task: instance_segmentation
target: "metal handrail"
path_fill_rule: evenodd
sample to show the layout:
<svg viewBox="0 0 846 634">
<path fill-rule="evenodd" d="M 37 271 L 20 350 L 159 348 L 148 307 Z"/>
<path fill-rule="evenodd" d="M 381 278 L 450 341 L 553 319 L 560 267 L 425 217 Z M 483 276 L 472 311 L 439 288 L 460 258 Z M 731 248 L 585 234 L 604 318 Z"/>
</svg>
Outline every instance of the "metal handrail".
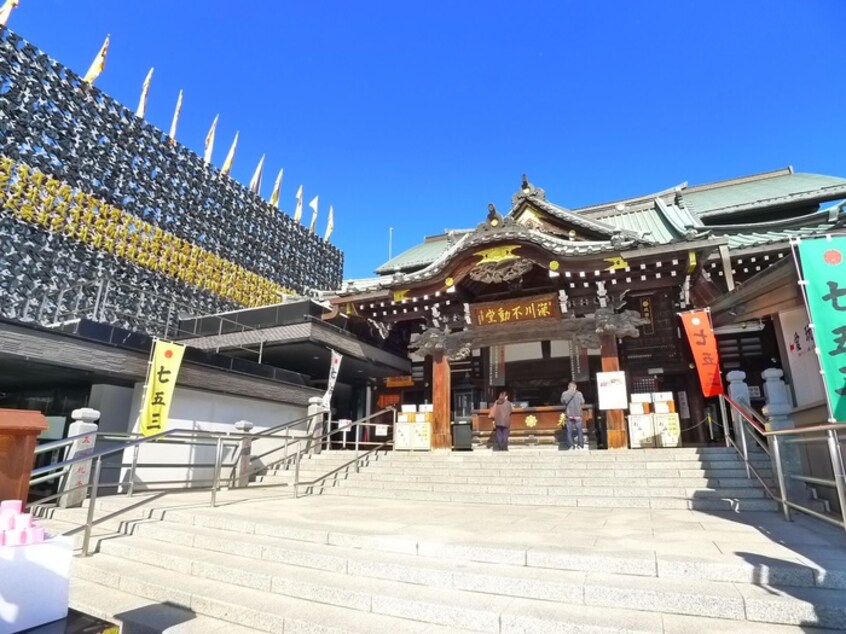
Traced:
<svg viewBox="0 0 846 634">
<path fill-rule="evenodd" d="M 762 430 L 749 414 L 751 410 L 741 406 L 729 397 L 720 395 L 721 402 L 728 405 L 740 415 L 740 425 L 734 434 L 740 433 L 742 448 L 738 448 L 726 427 L 726 443 L 736 449 L 743 459 L 748 477 L 753 473 L 771 497 L 781 505 L 785 519 L 791 521 L 790 509 L 805 513 L 846 529 L 846 471 L 840 445 L 839 431 L 846 429 L 846 423 L 832 423 L 782 430 L 769 430 L 767 424 Z M 806 442 L 823 440 L 823 438 L 809 438 L 808 434 L 824 433 L 833 474 L 832 480 L 801 475 L 789 475 L 790 479 L 807 483 L 831 487 L 835 489 L 841 514 L 840 520 L 788 499 L 787 479 L 781 457 L 781 443 Z M 778 494 L 769 488 L 750 462 L 745 429 L 747 425 L 770 442 L 772 450 L 770 454 L 776 473 L 779 489 Z M 728 424 L 728 416 L 724 421 Z"/>
</svg>

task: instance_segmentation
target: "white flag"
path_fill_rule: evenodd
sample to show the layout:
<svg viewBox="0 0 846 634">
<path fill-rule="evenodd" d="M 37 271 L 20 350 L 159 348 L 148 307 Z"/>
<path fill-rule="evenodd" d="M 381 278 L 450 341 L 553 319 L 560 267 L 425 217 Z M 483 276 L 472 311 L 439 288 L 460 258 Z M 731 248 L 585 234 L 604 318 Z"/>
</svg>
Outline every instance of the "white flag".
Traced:
<svg viewBox="0 0 846 634">
<path fill-rule="evenodd" d="M 322 399 L 322 405 L 326 410 L 330 409 L 331 399 L 338 376 L 341 363 L 343 356 L 334 350 L 331 350 L 332 355 L 327 386 L 327 390 Z"/>
<path fill-rule="evenodd" d="M 330 205 L 328 218 L 326 231 L 324 241 L 328 242 L 334 228 L 334 218 L 333 207 L 334 206 Z"/>
<path fill-rule="evenodd" d="M 136 113 L 139 118 L 143 119 L 145 115 L 148 95 L 149 93 L 150 85 L 154 69 L 151 67 L 144 81 L 141 95 Z"/>
<path fill-rule="evenodd" d="M 298 222 L 300 221 L 302 216 L 303 198 L 303 187 L 301 184 L 296 194 L 297 202 L 294 216 L 294 220 Z"/>
<path fill-rule="evenodd" d="M 234 139 L 223 165 L 221 169 L 221 175 L 229 175 L 233 164 L 236 152 L 239 135 L 239 132 L 236 132 Z"/>
<path fill-rule="evenodd" d="M 204 159 L 206 163 L 210 163 L 211 161 L 215 137 L 216 128 L 219 118 L 217 114 L 205 139 L 205 146 Z"/>
<path fill-rule="evenodd" d="M 110 43 L 110 37 L 108 34 L 102 46 L 83 79 L 84 82 L 91 84 L 98 78 L 104 69 Z"/>
<path fill-rule="evenodd" d="M 315 196 L 313 200 L 309 204 L 309 206 L 313 211 L 312 219 L 311 220 L 309 230 L 312 234 L 314 231 L 316 222 L 318 214 L 318 196 Z"/>
<path fill-rule="evenodd" d="M 171 143 L 175 143 L 175 137 L 177 126 L 181 111 L 182 107 L 183 96 L 183 92 L 184 91 L 180 90 L 178 97 L 176 106 L 169 135 Z"/>
<path fill-rule="evenodd" d="M 279 198 L 283 176 L 284 169 L 280 169 L 279 173 L 275 182 L 273 190 L 269 200 L 270 204 L 278 209 Z"/>
<path fill-rule="evenodd" d="M 17 7 L 19 3 L 19 0 L 7 0 L 0 9 L 0 26 L 6 26 L 9 18 L 13 9 Z"/>
<path fill-rule="evenodd" d="M 258 195 L 260 191 L 262 179 L 262 175 L 263 165 L 265 159 L 265 155 L 263 154 L 259 162 L 255 172 L 250 182 L 249 187 L 250 191 Z"/>
</svg>

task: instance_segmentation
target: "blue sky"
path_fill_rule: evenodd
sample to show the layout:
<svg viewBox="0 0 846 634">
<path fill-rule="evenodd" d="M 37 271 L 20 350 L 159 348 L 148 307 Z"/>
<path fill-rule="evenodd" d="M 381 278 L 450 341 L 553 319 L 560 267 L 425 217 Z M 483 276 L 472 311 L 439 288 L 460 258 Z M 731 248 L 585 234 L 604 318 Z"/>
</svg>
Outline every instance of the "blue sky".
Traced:
<svg viewBox="0 0 846 634">
<path fill-rule="evenodd" d="M 199 153 L 213 117 L 220 114 L 214 163 L 221 165 L 236 130 L 241 132 L 233 176 L 246 185 L 262 153 L 267 153 L 263 192 L 268 197 L 277 169 L 285 167 L 281 206 L 292 213 L 297 186 L 304 184 L 306 202 L 320 194 L 319 230 L 323 232 L 329 203 L 335 206 L 336 228 L 332 240 L 346 252 L 346 277 L 365 277 L 388 257 L 388 227 L 394 227 L 394 255 L 442 229 L 474 226 L 483 219 L 489 201 L 505 212 L 524 172 L 558 204 L 573 207 L 659 190 L 686 181 L 698 183 L 792 165 L 798 170 L 846 176 L 846 81 L 846 3 L 839 0 L 649 1 L 406 1 L 154 0 L 130 2 L 111 0 L 22 0 L 8 25 L 79 74 L 85 72 L 108 32 L 113 37 L 107 67 L 96 85 L 134 109 L 148 68 L 156 67 L 146 118 L 167 131 L 180 87 L 186 94 L 177 139 Z"/>
</svg>

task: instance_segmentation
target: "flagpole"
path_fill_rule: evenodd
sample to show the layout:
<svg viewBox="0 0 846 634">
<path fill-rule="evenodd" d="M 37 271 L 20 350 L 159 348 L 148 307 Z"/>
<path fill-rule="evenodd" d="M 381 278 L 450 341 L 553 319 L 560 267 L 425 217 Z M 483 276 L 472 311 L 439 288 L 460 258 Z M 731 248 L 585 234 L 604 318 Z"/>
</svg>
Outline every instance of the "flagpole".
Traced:
<svg viewBox="0 0 846 634">
<path fill-rule="evenodd" d="M 820 368 L 820 373 L 826 398 L 826 404 L 829 417 L 827 422 L 832 423 L 837 422 L 831 400 L 826 376 L 822 360 L 816 332 L 816 328 L 811 314 L 807 290 L 807 281 L 804 277 L 797 249 L 802 238 L 792 238 L 790 241 L 791 251 L 797 275 L 797 282 L 802 291 L 803 298 L 807 317 L 814 341 L 814 348 Z M 831 234 L 826 234 L 825 239 L 831 241 Z"/>
</svg>

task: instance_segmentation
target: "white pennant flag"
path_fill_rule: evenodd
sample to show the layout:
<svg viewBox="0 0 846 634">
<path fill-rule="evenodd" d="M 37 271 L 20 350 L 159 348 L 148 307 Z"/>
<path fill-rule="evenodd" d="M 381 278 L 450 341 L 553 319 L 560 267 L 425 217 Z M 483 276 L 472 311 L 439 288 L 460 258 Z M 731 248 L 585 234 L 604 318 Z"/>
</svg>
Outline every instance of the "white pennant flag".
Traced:
<svg viewBox="0 0 846 634">
<path fill-rule="evenodd" d="M 176 140 L 175 139 L 176 130 L 182 107 L 183 96 L 183 92 L 184 91 L 180 90 L 178 97 L 176 106 L 169 135 L 171 143 L 175 144 Z"/>
<path fill-rule="evenodd" d="M 262 180 L 262 176 L 263 164 L 265 159 L 265 155 L 263 154 L 259 162 L 255 172 L 250 182 L 249 187 L 251 192 L 258 195 L 260 191 Z"/>
<path fill-rule="evenodd" d="M 298 222 L 301 220 L 303 208 L 303 187 L 301 184 L 296 194 L 297 202 L 294 216 L 294 220 Z"/>
<path fill-rule="evenodd" d="M 154 69 L 151 67 L 144 81 L 138 107 L 136 113 L 139 118 L 143 119 L 145 115 L 150 85 Z"/>
<path fill-rule="evenodd" d="M 206 163 L 210 163 L 211 161 L 215 137 L 217 122 L 218 124 L 219 115 L 216 116 L 213 122 L 205 140 L 205 146 L 204 159 Z"/>
<path fill-rule="evenodd" d="M 313 211 L 312 219 L 311 220 L 309 230 L 312 234 L 314 231 L 316 222 L 318 214 L 318 196 L 315 196 L 313 200 L 309 204 L 309 206 Z"/>
<path fill-rule="evenodd" d="M 328 242 L 334 228 L 334 218 L 333 207 L 334 206 L 330 205 L 328 218 L 326 231 L 324 241 Z"/>
<path fill-rule="evenodd" d="M 280 191 L 283 177 L 284 169 L 280 169 L 279 173 L 276 179 L 272 193 L 269 200 L 270 204 L 278 209 Z"/>
<path fill-rule="evenodd" d="M 330 371 L 327 384 L 327 390 L 323 396 L 321 405 L 326 409 L 330 409 L 332 396 L 338 376 L 341 363 L 343 356 L 334 350 L 331 350 L 331 356 Z"/>
<path fill-rule="evenodd" d="M 221 175 L 229 175 L 233 164 L 236 153 L 237 145 L 239 136 L 239 132 L 236 131 L 234 139 L 223 165 L 221 169 Z"/>
<path fill-rule="evenodd" d="M 6 26 L 9 18 L 13 9 L 17 7 L 19 3 L 19 0 L 7 0 L 0 9 L 0 26 Z"/>
</svg>

